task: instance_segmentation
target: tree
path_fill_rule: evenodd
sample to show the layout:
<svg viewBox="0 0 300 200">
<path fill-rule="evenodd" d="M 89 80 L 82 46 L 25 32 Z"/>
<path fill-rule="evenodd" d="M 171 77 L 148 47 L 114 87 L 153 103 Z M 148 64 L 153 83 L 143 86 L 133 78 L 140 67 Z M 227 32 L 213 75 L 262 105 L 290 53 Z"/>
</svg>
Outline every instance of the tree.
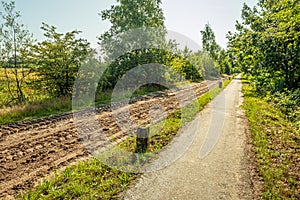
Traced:
<svg viewBox="0 0 300 200">
<path fill-rule="evenodd" d="M 135 49 L 135 47 L 144 46 L 148 46 L 148 43 L 164 43 L 165 31 L 163 11 L 160 7 L 161 3 L 161 0 L 117 0 L 118 5 L 112 5 L 110 9 L 104 10 L 100 13 L 102 20 L 108 20 L 112 25 L 108 31 L 107 31 L 99 37 L 99 43 L 101 47 L 108 59 L 115 59 L 123 53 L 122 51 L 124 48 L 129 49 Z M 155 29 L 149 29 L 151 28 L 157 28 Z"/>
<path fill-rule="evenodd" d="M 202 36 L 202 40 L 203 50 L 211 56 L 211 58 L 217 61 L 219 52 L 221 49 L 221 47 L 216 43 L 215 36 L 214 32 L 211 27 L 210 24 L 206 24 L 204 30 L 200 31 L 200 32 Z"/>
<path fill-rule="evenodd" d="M 218 64 L 220 72 L 221 72 L 228 75 L 231 74 L 231 68 L 232 68 L 229 56 L 227 52 L 225 51 L 227 50 L 221 49 L 219 53 L 218 60 Z"/>
<path fill-rule="evenodd" d="M 109 9 L 105 10 L 100 13 L 102 20 L 109 20 L 112 25 L 108 31 L 107 31 L 99 37 L 99 43 L 103 52 L 106 56 L 105 61 L 111 64 L 110 65 L 107 70 L 102 79 L 107 81 L 101 81 L 104 85 L 100 86 L 103 88 L 109 89 L 113 88 L 118 79 L 129 70 L 140 65 L 151 63 L 163 63 L 165 52 L 163 51 L 159 52 L 155 47 L 166 46 L 165 37 L 166 32 L 164 24 L 164 18 L 162 10 L 160 7 L 161 3 L 161 0 L 146 0 L 142 1 L 138 0 L 117 0 L 118 5 L 114 5 Z M 149 69 L 147 73 L 155 74 L 159 73 Z M 140 75 L 146 76 L 146 72 L 140 72 Z"/>
<path fill-rule="evenodd" d="M 258 4 L 259 9 L 255 7 L 252 9 L 244 4 L 242 11 L 242 23 L 237 22 L 236 26 L 237 32 L 228 34 L 229 44 L 229 50 L 236 60 L 242 71 L 247 74 L 251 75 L 258 89 L 262 91 L 268 90 L 273 91 L 277 90 L 281 91 L 286 88 L 290 90 L 298 88 L 300 83 L 300 48 L 299 44 L 300 40 L 300 3 L 296 0 L 280 0 L 276 1 L 264 0 L 260 0 Z"/>
<path fill-rule="evenodd" d="M 86 40 L 81 38 L 77 39 L 76 37 L 81 31 L 75 31 L 64 33 L 66 34 L 57 33 L 56 27 L 47 25 L 44 22 L 41 28 L 46 32 L 44 33 L 46 40 L 37 44 L 32 46 L 30 56 L 31 60 L 36 66 L 35 70 L 40 77 L 41 82 L 52 95 L 59 96 L 65 96 L 71 94 L 74 82 L 78 71 L 80 67 L 90 54 L 91 50 L 89 44 Z"/>
<path fill-rule="evenodd" d="M 229 57 L 229 53 L 218 45 L 216 41 L 214 32 L 211 27 L 210 24 L 206 24 L 204 30 L 200 31 L 202 36 L 202 40 L 203 50 L 206 54 L 208 54 L 215 63 L 215 66 L 217 66 L 219 71 L 219 74 L 231 74 L 231 65 Z M 214 74 L 215 70 L 214 69 L 210 70 L 210 74 Z M 211 76 L 212 75 L 208 76 L 211 77 Z"/>
<path fill-rule="evenodd" d="M 7 89 L 9 93 L 10 101 L 6 104 L 10 104 L 15 101 L 19 103 L 24 102 L 26 98 L 23 89 L 25 78 L 29 75 L 31 71 L 28 67 L 28 63 L 24 62 L 25 58 L 24 55 L 29 48 L 33 41 L 32 36 L 29 31 L 25 29 L 24 25 L 19 22 L 21 16 L 19 11 L 15 11 L 15 3 L 16 2 L 12 1 L 8 3 L 2 1 L 2 5 L 4 9 L 4 12 L 1 12 L 0 15 L 4 23 L 0 25 L 0 44 L 1 60 L 2 64 L 5 68 L 5 73 L 7 85 Z"/>
</svg>

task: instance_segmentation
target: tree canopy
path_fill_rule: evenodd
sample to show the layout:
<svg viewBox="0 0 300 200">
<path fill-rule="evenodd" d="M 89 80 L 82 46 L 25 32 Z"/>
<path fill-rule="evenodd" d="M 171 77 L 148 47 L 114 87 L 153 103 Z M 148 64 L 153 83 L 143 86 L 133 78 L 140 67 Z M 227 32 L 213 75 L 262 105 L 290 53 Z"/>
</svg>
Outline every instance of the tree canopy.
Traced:
<svg viewBox="0 0 300 200">
<path fill-rule="evenodd" d="M 142 45 L 146 46 L 150 45 L 146 43 L 163 43 L 165 38 L 165 34 L 164 17 L 162 9 L 160 8 L 161 4 L 161 0 L 117 0 L 118 5 L 112 5 L 110 9 L 104 10 L 100 13 L 102 20 L 108 20 L 112 24 L 109 30 L 102 34 L 99 38 L 99 43 L 105 55 L 112 60 L 123 54 L 122 50 L 125 48 L 128 49 L 133 49 Z"/>
<path fill-rule="evenodd" d="M 73 86 L 78 70 L 83 63 L 87 58 L 91 51 L 89 44 L 86 40 L 81 38 L 77 39 L 76 37 L 81 31 L 74 31 L 63 34 L 57 32 L 56 27 L 48 25 L 43 23 L 42 29 L 46 32 L 44 34 L 47 39 L 32 46 L 31 50 L 31 54 L 28 56 L 31 62 L 35 63 L 36 68 L 35 69 L 38 74 L 41 78 L 41 83 L 46 86 L 47 90 L 52 94 L 54 94 L 57 96 L 62 96 L 69 95 L 72 91 Z"/>
<path fill-rule="evenodd" d="M 211 27 L 210 24 L 206 24 L 204 30 L 200 31 L 202 36 L 202 42 L 203 50 L 209 54 L 215 61 L 216 59 L 217 61 L 219 52 L 221 49 L 221 47 L 217 44 L 214 32 Z"/>
<path fill-rule="evenodd" d="M 211 59 L 215 62 L 215 66 L 212 67 L 216 67 L 219 72 L 219 74 L 231 74 L 232 70 L 232 64 L 231 64 L 228 52 L 224 49 L 222 49 L 220 45 L 218 45 L 216 41 L 215 34 L 209 23 L 205 25 L 204 29 L 200 31 L 200 32 L 202 36 L 202 40 L 203 52 L 210 56 Z M 207 77 L 211 77 L 213 73 L 209 73 L 208 72 Z M 212 70 L 205 70 L 212 72 L 217 71 L 214 69 L 210 69 Z"/>
<path fill-rule="evenodd" d="M 136 0 L 117 0 L 118 5 L 113 5 L 110 9 L 102 11 L 100 14 L 103 20 L 107 20 L 111 22 L 112 25 L 108 31 L 107 31 L 99 37 L 99 43 L 103 52 L 106 56 L 106 61 L 108 62 L 109 66 L 105 73 L 100 87 L 104 89 L 112 88 L 121 77 L 129 70 L 135 67 L 146 64 L 156 63 L 172 67 L 187 78 L 190 79 L 199 79 L 200 75 L 190 63 L 184 61 L 172 52 L 170 50 L 176 49 L 176 44 L 172 41 L 166 41 L 166 29 L 164 25 L 164 18 L 161 6 L 162 0 L 146 0 L 142 1 Z M 149 68 L 147 71 L 137 72 L 140 77 L 149 78 L 155 76 L 165 76 L 164 72 L 158 72 Z"/>
<path fill-rule="evenodd" d="M 299 88 L 300 76 L 300 48 L 299 44 L 300 40 L 300 5 L 298 0 L 281 0 L 277 1 L 265 0 L 260 0 L 257 7 L 251 8 L 244 3 L 242 11 L 242 23 L 238 22 L 236 24 L 237 32 L 228 34 L 229 44 L 229 49 L 236 65 L 238 65 L 243 72 L 251 76 L 256 84 L 257 89 L 274 91 L 288 89 Z"/>
</svg>

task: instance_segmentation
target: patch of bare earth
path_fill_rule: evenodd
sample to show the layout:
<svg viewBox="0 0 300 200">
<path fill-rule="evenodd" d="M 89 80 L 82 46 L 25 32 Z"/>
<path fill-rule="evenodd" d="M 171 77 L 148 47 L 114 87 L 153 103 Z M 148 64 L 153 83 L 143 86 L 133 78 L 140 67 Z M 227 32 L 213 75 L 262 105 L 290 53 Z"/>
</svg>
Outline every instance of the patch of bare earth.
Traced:
<svg viewBox="0 0 300 200">
<path fill-rule="evenodd" d="M 32 187 L 42 179 L 50 174 L 55 170 L 58 170 L 76 161 L 89 158 L 90 156 L 78 135 L 72 114 L 65 114 L 24 122 L 16 122 L 0 126 L 0 198 L 6 198 L 13 197 L 19 193 Z M 161 104 L 169 114 L 179 106 L 176 98 L 170 91 L 166 91 L 163 95 L 148 95 L 133 102 L 130 106 L 131 119 L 140 124 L 149 121 L 149 108 L 154 105 Z M 103 133 L 114 141 L 120 141 L 126 138 L 126 134 L 121 131 L 116 122 L 109 106 L 98 107 L 96 116 L 99 123 L 99 128 Z M 198 84 L 193 84 L 192 88 L 197 97 L 208 91 L 207 83 L 200 83 Z M 107 141 L 100 142 L 92 148 L 101 148 L 101 144 L 105 148 Z M 176 92 L 184 96 L 186 88 Z M 92 133 L 98 130 L 86 130 Z"/>
</svg>

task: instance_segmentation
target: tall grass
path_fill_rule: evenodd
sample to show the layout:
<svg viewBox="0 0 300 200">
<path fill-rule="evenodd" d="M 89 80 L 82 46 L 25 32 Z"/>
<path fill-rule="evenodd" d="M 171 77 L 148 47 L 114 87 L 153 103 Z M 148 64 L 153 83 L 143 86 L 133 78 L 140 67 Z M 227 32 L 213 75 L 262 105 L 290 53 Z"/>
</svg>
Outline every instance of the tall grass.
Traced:
<svg viewBox="0 0 300 200">
<path fill-rule="evenodd" d="M 30 102 L 28 102 L 23 105 L 18 105 L 2 109 L 0 109 L 0 124 L 22 120 L 29 120 L 35 118 L 57 114 L 70 111 L 72 107 L 71 101 L 69 97 L 59 97 L 61 98 L 56 98 L 46 99 L 42 101 Z"/>
</svg>

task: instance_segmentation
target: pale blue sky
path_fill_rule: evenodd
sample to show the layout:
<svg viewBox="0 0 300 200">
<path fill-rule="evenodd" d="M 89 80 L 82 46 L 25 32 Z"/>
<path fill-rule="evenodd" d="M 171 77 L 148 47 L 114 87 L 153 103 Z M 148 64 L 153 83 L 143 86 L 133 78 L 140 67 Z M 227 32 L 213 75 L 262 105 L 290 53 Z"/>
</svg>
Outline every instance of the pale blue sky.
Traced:
<svg viewBox="0 0 300 200">
<path fill-rule="evenodd" d="M 106 21 L 102 21 L 98 13 L 102 10 L 109 8 L 111 4 L 115 4 L 115 0 L 15 0 L 17 9 L 21 12 L 22 17 L 22 21 L 34 35 L 39 40 L 43 39 L 43 33 L 40 27 L 43 22 L 56 26 L 59 32 L 71 31 L 75 29 L 83 31 L 82 37 L 87 39 L 91 43 L 93 47 L 97 47 L 97 41 L 96 37 L 105 31 L 109 29 L 110 24 Z M 233 31 L 236 20 L 240 19 L 240 15 L 243 2 L 245 2 L 251 7 L 255 5 L 258 0 L 163 0 L 162 6 L 166 20 L 165 23 L 167 29 L 180 33 L 190 38 L 200 44 L 201 42 L 200 32 L 208 21 L 210 23 L 215 32 L 217 41 L 222 47 L 226 47 L 226 35 L 228 31 Z"/>
</svg>

